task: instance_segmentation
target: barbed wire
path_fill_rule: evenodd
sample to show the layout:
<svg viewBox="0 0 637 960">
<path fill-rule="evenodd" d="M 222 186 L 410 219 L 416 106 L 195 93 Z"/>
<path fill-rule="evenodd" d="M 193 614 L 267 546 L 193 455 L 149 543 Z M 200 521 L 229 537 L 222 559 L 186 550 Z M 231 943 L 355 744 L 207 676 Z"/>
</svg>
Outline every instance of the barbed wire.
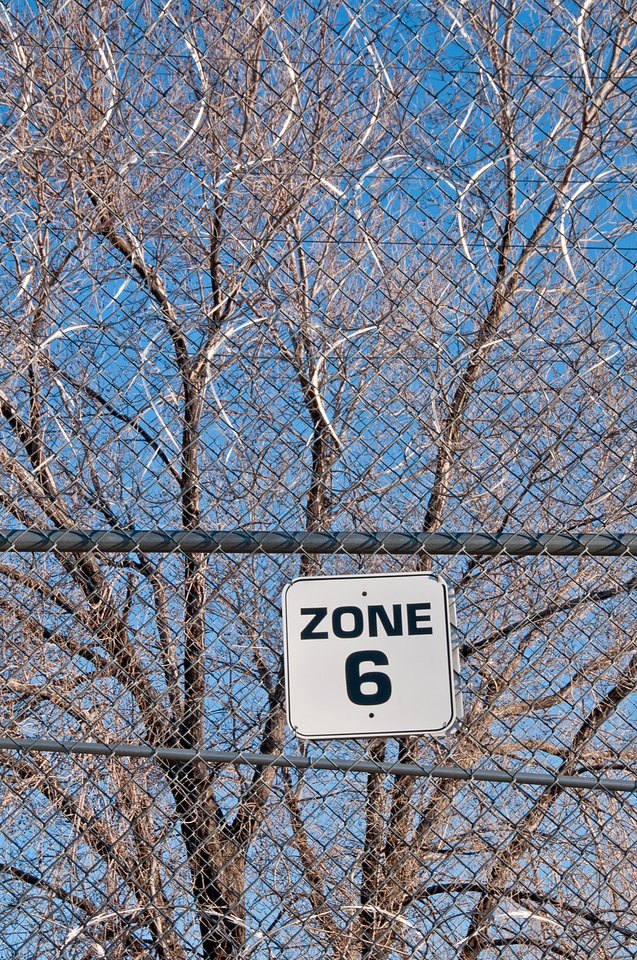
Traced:
<svg viewBox="0 0 637 960">
<path fill-rule="evenodd" d="M 5 0 L 0 15 L 0 960 L 420 960 L 541 960 L 551 957 L 633 960 L 637 938 L 637 657 L 635 600 L 637 540 L 637 342 L 634 221 L 637 156 L 637 11 L 634 0 L 574 0 L 569 5 L 532 0 L 283 4 L 268 0 Z M 433 712 L 440 692 L 438 736 L 404 734 L 427 723 L 381 724 L 380 710 Z M 335 732 L 342 703 L 364 715 L 368 737 L 302 739 L 302 733 Z M 313 658 L 294 693 L 282 626 Z M 423 612 L 436 595 L 452 600 L 437 624 Z M 334 590 L 317 604 L 301 599 L 314 590 Z M 352 603 L 352 578 L 371 577 Z M 294 633 L 294 597 L 306 622 Z M 424 591 L 413 604 L 396 586 Z"/>
</svg>

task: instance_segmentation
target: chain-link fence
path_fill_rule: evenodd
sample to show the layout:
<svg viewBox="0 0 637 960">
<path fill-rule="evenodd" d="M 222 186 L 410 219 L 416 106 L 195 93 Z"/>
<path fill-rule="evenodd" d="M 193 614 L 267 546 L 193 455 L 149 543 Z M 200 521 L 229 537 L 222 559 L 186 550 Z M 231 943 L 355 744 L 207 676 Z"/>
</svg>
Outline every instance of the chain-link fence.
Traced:
<svg viewBox="0 0 637 960">
<path fill-rule="evenodd" d="M 12 0 L 0 5 L 1 243 L 0 515 L 1 759 L 0 957 L 135 960 L 482 958 L 630 958 L 637 952 L 635 569 L 637 482 L 634 193 L 637 119 L 637 8 L 631 0 L 446 0 L 360 3 L 253 0 Z M 445 737 L 297 742 L 286 725 L 281 626 L 281 588 L 298 575 L 417 570 L 438 572 L 456 590 L 465 719 Z"/>
</svg>

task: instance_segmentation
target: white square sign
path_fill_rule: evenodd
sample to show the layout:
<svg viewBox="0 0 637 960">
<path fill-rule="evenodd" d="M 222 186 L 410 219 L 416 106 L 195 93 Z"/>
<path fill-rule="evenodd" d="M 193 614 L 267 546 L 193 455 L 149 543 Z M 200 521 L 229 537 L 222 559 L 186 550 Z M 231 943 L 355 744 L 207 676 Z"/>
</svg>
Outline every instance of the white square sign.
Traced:
<svg viewBox="0 0 637 960">
<path fill-rule="evenodd" d="M 283 601 L 288 722 L 298 736 L 305 739 L 350 738 L 428 734 L 441 735 L 451 727 L 461 714 L 461 700 L 455 689 L 448 588 L 440 578 L 424 573 L 298 578 L 284 588 Z"/>
</svg>

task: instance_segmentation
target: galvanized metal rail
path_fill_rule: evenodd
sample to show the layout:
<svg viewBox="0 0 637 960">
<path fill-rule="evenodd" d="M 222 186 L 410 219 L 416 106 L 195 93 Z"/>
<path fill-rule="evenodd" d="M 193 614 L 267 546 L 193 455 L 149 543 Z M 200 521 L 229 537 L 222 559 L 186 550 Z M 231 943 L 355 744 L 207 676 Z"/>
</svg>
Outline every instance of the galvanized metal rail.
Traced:
<svg viewBox="0 0 637 960">
<path fill-rule="evenodd" d="M 210 531 L 206 530 L 122 530 L 46 529 L 11 530 L 0 530 L 0 551 L 84 553 L 93 551 L 107 553 L 140 551 L 146 553 L 299 554 L 369 554 L 412 555 L 416 554 L 490 556 L 504 554 L 512 556 L 578 556 L 584 554 L 592 556 L 637 556 L 637 534 L 617 533 L 606 531 L 591 533 L 491 533 L 374 531 L 306 532 L 243 530 Z"/>
<path fill-rule="evenodd" d="M 330 554 L 445 555 L 496 556 L 502 554 L 514 556 L 637 556 L 637 535 L 605 531 L 596 533 L 517 533 L 505 534 L 441 532 L 429 533 L 368 531 L 306 532 L 235 530 L 226 531 L 94 530 L 49 529 L 43 530 L 5 530 L 0 530 L 0 551 L 82 553 L 93 552 L 112 553 L 140 551 L 145 553 L 298 554 Z M 195 758 L 212 765 L 237 764 L 358 773 L 382 772 L 388 775 L 544 786 L 558 785 L 563 788 L 637 792 L 637 779 L 584 776 L 570 776 L 521 770 L 517 771 L 391 763 L 376 763 L 372 761 L 250 753 L 240 751 L 188 750 L 142 745 L 0 737 L 0 750 L 159 759 L 168 762 L 191 762 Z"/>
<path fill-rule="evenodd" d="M 282 754 L 266 754 L 238 751 L 193 750 L 130 744 L 110 744 L 94 742 L 2 737 L 0 741 L 0 750 L 150 759 L 154 758 L 171 763 L 186 763 L 198 760 L 210 765 L 231 765 L 268 766 L 317 771 L 338 771 L 352 773 L 383 773 L 387 775 L 417 778 L 434 778 L 549 787 L 555 785 L 565 789 L 590 790 L 602 790 L 614 792 L 637 792 L 637 779 L 584 776 L 570 776 L 521 770 L 515 771 L 479 768 L 465 769 L 458 766 L 439 766 L 340 759 Z"/>
</svg>

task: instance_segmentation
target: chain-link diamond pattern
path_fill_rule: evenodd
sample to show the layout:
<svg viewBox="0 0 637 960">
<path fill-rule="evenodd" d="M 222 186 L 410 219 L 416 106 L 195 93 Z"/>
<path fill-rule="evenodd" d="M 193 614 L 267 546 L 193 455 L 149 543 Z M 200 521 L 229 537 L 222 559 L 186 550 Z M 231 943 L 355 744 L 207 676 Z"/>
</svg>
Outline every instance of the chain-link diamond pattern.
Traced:
<svg viewBox="0 0 637 960">
<path fill-rule="evenodd" d="M 635 569 L 628 548 L 617 556 L 519 556 L 505 550 L 394 554 L 383 537 L 388 533 L 634 534 L 637 508 L 634 237 L 637 110 L 637 8 L 632 0 L 450 0 L 362 3 L 255 0 L 7 0 L 0 8 L 0 528 L 17 530 L 214 531 L 380 532 L 370 551 L 235 554 L 85 549 L 2 553 L 0 560 L 0 736 L 187 750 L 144 757 L 1 751 L 0 958 L 147 960 L 341 960 L 548 958 L 629 960 L 637 948 L 636 792 L 563 788 L 565 783 L 498 783 L 377 771 L 303 769 L 187 758 L 198 749 L 440 766 L 628 779 L 636 777 Z M 283 585 L 297 575 L 412 570 L 440 572 L 456 591 L 465 716 L 457 731 L 439 740 L 296 743 L 285 723 L 280 600 Z"/>
</svg>

